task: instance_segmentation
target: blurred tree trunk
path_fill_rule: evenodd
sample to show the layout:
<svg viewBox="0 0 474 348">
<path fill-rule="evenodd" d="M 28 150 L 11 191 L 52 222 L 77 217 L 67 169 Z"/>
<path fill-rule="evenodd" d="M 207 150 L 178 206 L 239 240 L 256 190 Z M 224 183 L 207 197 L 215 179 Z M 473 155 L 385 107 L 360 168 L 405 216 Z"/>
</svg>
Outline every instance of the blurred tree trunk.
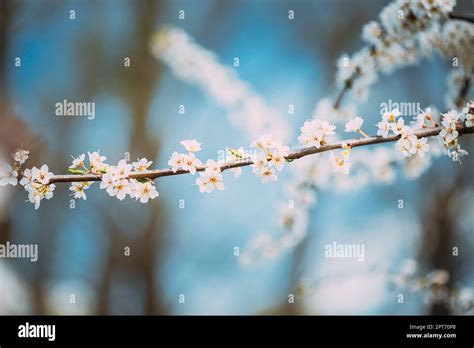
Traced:
<svg viewBox="0 0 474 348">
<path fill-rule="evenodd" d="M 10 34 L 10 27 L 12 19 L 14 15 L 14 10 L 15 8 L 13 2 L 8 0 L 0 1 L 0 77 L 0 105 L 6 105 L 9 92 L 8 94 L 8 80 L 7 76 L 8 68 L 8 53 Z"/>
<path fill-rule="evenodd" d="M 457 256 L 453 256 L 453 247 L 463 245 L 462 237 L 458 232 L 457 222 L 459 217 L 457 199 L 469 183 L 469 167 L 460 167 L 458 175 L 454 176 L 452 181 L 447 185 L 433 183 L 433 187 L 437 190 L 435 194 L 427 197 L 431 203 L 427 204 L 427 207 L 423 214 L 422 233 L 421 243 L 418 257 L 423 268 L 429 270 L 441 269 L 447 271 L 450 275 L 448 285 L 448 295 L 451 291 L 454 283 L 458 281 L 462 260 L 462 253 Z M 428 310 L 429 314 L 438 315 L 448 315 L 452 314 L 448 304 L 443 301 L 439 302 L 432 302 Z"/>
<path fill-rule="evenodd" d="M 159 5 L 157 1 L 150 0 L 141 2 L 134 6 L 137 18 L 135 22 L 137 23 L 135 39 L 129 55 L 131 60 L 131 66 L 126 69 L 122 67 L 121 73 L 123 77 L 118 85 L 120 94 L 131 111 L 133 128 L 131 139 L 131 152 L 132 160 L 139 156 L 145 156 L 150 159 L 156 158 L 159 148 L 159 143 L 148 130 L 147 123 L 155 88 L 159 78 L 158 64 L 149 52 L 149 40 L 153 33 Z M 144 314 L 162 314 L 167 312 L 165 305 L 160 301 L 161 296 L 157 296 L 159 290 L 156 285 L 158 272 L 156 268 L 158 251 L 161 245 L 160 240 L 164 224 L 160 220 L 163 207 L 160 202 L 154 201 L 148 204 L 153 211 L 149 223 L 143 231 L 137 231 L 138 240 L 126 240 L 116 227 L 110 226 L 109 232 L 112 243 L 107 262 L 106 273 L 99 290 L 99 313 L 104 314 L 108 313 L 107 304 L 112 276 L 120 268 L 120 262 L 123 258 L 123 245 L 133 245 L 132 250 L 135 255 L 132 262 L 135 273 L 141 275 L 145 285 L 145 295 Z M 114 256 L 116 249 L 122 254 Z"/>
<path fill-rule="evenodd" d="M 428 270 L 435 269 L 442 269 L 448 271 L 450 275 L 450 280 L 448 286 L 450 289 L 452 280 L 456 270 L 453 266 L 453 259 L 451 250 L 455 240 L 455 217 L 450 210 L 450 206 L 456 194 L 456 180 L 449 187 L 436 193 L 432 199 L 432 203 L 424 213 L 422 228 L 422 240 L 419 254 L 419 258 L 423 267 Z M 447 315 L 451 314 L 448 306 L 442 302 L 433 302 L 428 310 L 429 314 L 438 315 Z"/>
</svg>

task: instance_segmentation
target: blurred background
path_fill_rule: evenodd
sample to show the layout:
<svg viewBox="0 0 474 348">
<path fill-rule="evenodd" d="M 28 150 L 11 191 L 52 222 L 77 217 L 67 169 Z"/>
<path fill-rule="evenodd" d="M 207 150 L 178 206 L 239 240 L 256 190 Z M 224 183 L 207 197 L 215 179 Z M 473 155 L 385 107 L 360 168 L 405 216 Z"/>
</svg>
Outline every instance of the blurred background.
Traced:
<svg viewBox="0 0 474 348">
<path fill-rule="evenodd" d="M 257 231 L 275 228 L 275 204 L 284 198 L 285 173 L 276 183 L 264 185 L 247 169 L 238 180 L 225 179 L 226 190 L 201 195 L 191 176 L 164 177 L 156 182 L 161 197 L 148 204 L 110 198 L 95 184 L 88 192 L 87 201 L 80 201 L 70 210 L 68 185 L 57 184 L 54 198 L 35 211 L 21 188 L 0 188 L 0 243 L 39 244 L 39 260 L 0 259 L 0 314 L 415 314 L 451 312 L 408 290 L 403 304 L 396 302 L 400 290 L 394 289 L 385 275 L 372 271 L 375 266 L 398 271 L 406 259 L 414 259 L 427 271 L 444 268 L 450 275 L 447 287 L 473 287 L 474 241 L 474 204 L 473 161 L 469 155 L 460 165 L 443 156 L 418 180 L 397 179 L 392 186 L 371 186 L 352 192 L 320 194 L 315 208 L 311 212 L 309 233 L 299 246 L 276 260 L 243 267 L 238 261 L 233 248 L 243 249 Z M 181 28 L 201 46 L 215 53 L 219 63 L 234 70 L 269 106 L 278 111 L 288 126 L 290 145 L 295 148 L 299 129 L 321 98 L 338 94 L 334 84 L 337 60 L 343 52 L 353 52 L 364 46 L 359 35 L 364 24 L 375 19 L 388 1 L 314 0 L 226 0 L 182 0 L 22 1 L 4 0 L 0 2 L 0 148 L 7 155 L 22 144 L 31 152 L 27 167 L 47 163 L 54 173 L 65 173 L 73 155 L 98 150 L 113 164 L 129 152 L 132 160 L 143 156 L 154 161 L 153 167 L 166 168 L 170 154 L 181 147 L 178 141 L 191 137 L 204 143 L 200 159 L 214 158 L 226 147 L 248 146 L 252 138 L 228 119 L 227 111 L 204 90 L 183 80 L 150 53 L 150 38 L 162 24 Z M 382 78 L 371 91 L 369 100 L 359 106 L 358 113 L 366 116 L 367 132 L 373 134 L 382 102 L 393 100 L 420 102 L 424 107 L 433 104 L 442 111 L 449 65 L 439 57 Z M 330 260 L 324 257 L 324 246 L 331 242 L 365 244 L 366 261 Z M 96 103 L 96 118 L 55 116 L 55 102 L 68 101 L 90 101 Z M 304 281 L 317 281 L 317 289 L 289 304 L 287 299 Z M 474 154 L 473 140 L 463 137 L 463 147 Z M 458 9 L 474 8 L 472 0 L 459 1 Z M 459 246 L 459 256 L 452 256 L 452 247 Z M 294 10 L 295 20 L 288 20 L 288 10 Z M 296 106 L 294 114 L 287 113 L 289 104 Z M 124 256 L 125 247 L 130 247 L 131 256 Z M 239 56 L 240 66 L 234 67 L 234 58 Z M 404 209 L 397 208 L 400 198 L 404 201 Z M 179 105 L 185 105 L 186 113 L 180 114 Z M 180 10 L 185 10 L 185 20 L 179 18 Z M 70 294 L 75 294 L 76 303 L 70 303 Z M 15 66 L 16 57 L 21 58 L 21 66 Z M 125 66 L 124 59 L 130 57 L 130 66 Z"/>
</svg>

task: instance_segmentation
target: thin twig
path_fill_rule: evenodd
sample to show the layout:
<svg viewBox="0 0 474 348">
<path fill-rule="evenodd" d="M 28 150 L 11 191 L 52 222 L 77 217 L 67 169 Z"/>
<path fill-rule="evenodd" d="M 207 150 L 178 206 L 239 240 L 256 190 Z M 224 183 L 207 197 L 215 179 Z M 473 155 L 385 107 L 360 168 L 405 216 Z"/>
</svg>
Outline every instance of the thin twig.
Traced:
<svg viewBox="0 0 474 348">
<path fill-rule="evenodd" d="M 449 18 L 455 20 L 460 20 L 465 21 L 470 23 L 474 23 L 474 16 L 472 16 L 456 15 L 451 13 L 450 15 L 449 13 Z"/>
<path fill-rule="evenodd" d="M 318 148 L 314 146 L 293 150 L 286 157 L 287 160 L 295 160 L 307 156 L 338 149 L 341 149 L 343 144 L 346 144 L 352 148 L 382 143 L 394 142 L 400 139 L 400 135 L 394 135 L 384 138 L 379 136 L 357 139 L 346 140 L 330 144 L 325 144 Z M 190 174 L 188 170 L 178 170 L 174 172 L 169 168 L 162 169 L 131 173 L 128 177 L 130 179 L 144 178 L 155 179 L 160 177 Z M 74 182 L 101 181 L 101 175 L 85 174 L 87 175 L 54 175 L 48 183 Z M 225 163 L 219 167 L 223 171 L 234 168 L 249 166 L 254 162 L 249 158 L 244 159 Z M 438 135 L 443 128 L 441 127 L 423 129 L 414 133 L 419 138 L 429 137 Z M 474 127 L 469 127 L 459 126 L 457 130 L 461 134 L 469 134 L 474 133 Z M 195 169 L 199 172 L 206 170 L 206 166 L 200 166 Z"/>
<path fill-rule="evenodd" d="M 344 86 L 343 87 L 339 92 L 333 104 L 333 108 L 335 109 L 339 109 L 341 105 L 343 99 L 346 94 L 351 88 L 355 79 L 360 75 L 360 69 L 357 67 L 351 76 L 344 82 Z"/>
<path fill-rule="evenodd" d="M 458 107 L 462 107 L 465 103 L 466 98 L 470 89 L 471 83 L 471 76 L 469 75 L 467 76 L 465 76 L 462 87 L 460 90 L 455 102 Z M 471 71 L 471 73 L 474 72 L 474 71 Z"/>
<path fill-rule="evenodd" d="M 343 88 L 342 88 L 337 96 L 335 101 L 333 105 L 334 110 L 335 109 L 339 109 L 339 108 L 344 97 L 346 93 L 349 89 L 349 87 L 347 83 L 345 83 Z"/>
</svg>

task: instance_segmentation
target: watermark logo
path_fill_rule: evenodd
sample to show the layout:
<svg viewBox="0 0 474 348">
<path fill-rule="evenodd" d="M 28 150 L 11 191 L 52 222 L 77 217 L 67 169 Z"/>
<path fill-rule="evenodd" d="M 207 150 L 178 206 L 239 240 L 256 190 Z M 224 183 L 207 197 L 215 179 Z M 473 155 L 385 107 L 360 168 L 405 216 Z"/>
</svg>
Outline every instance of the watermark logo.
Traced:
<svg viewBox="0 0 474 348">
<path fill-rule="evenodd" d="M 241 148 L 237 149 L 226 147 L 225 149 L 217 151 L 217 160 L 224 163 L 233 162 L 237 162 L 241 161 L 243 162 L 249 159 L 253 161 L 256 159 L 258 153 L 258 149 L 245 149 Z"/>
<path fill-rule="evenodd" d="M 0 244 L 0 258 L 28 258 L 32 262 L 36 262 L 38 259 L 38 244 L 14 244 L 7 241 L 5 244 Z"/>
<path fill-rule="evenodd" d="M 389 98 L 388 102 L 384 102 L 380 104 L 380 114 L 382 115 L 395 109 L 399 110 L 401 116 L 416 116 L 424 112 L 419 102 L 394 102 Z"/>
<path fill-rule="evenodd" d="M 362 244 L 340 244 L 335 241 L 331 244 L 325 244 L 325 258 L 350 258 L 355 259 L 359 262 L 365 261 L 365 246 Z"/>
<path fill-rule="evenodd" d="M 56 116 L 73 116 L 86 117 L 90 120 L 95 119 L 95 102 L 71 102 L 65 99 L 61 102 L 57 102 L 55 105 L 55 112 Z"/>
<path fill-rule="evenodd" d="M 55 341 L 55 325 L 40 325 L 30 324 L 27 322 L 23 325 L 19 325 L 18 330 L 18 337 L 23 338 L 46 338 L 50 341 Z"/>
</svg>

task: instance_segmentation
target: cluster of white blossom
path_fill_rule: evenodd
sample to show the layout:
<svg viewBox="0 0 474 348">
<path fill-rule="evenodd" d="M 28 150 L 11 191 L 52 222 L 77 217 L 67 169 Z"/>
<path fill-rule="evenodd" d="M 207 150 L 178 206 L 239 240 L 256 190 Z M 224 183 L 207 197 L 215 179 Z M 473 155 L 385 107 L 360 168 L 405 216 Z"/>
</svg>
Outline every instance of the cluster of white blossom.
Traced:
<svg viewBox="0 0 474 348">
<path fill-rule="evenodd" d="M 285 157 L 289 154 L 289 147 L 283 144 L 281 140 L 269 134 L 264 134 L 251 143 L 250 147 L 260 150 L 253 160 L 252 168 L 253 172 L 256 176 L 261 178 L 262 183 L 267 183 L 278 179 L 276 172 L 282 170 L 286 161 Z"/>
<path fill-rule="evenodd" d="M 15 186 L 18 184 L 18 178 L 21 177 L 19 182 L 24 188 L 28 194 L 28 201 L 34 204 L 36 209 L 38 209 L 42 200 L 52 198 L 55 185 L 53 184 L 49 184 L 49 180 L 53 175 L 46 164 L 42 165 L 40 168 L 34 167 L 30 169 L 22 170 L 22 166 L 29 157 L 29 151 L 22 149 L 18 149 L 13 155 L 13 166 L 6 162 L 4 162 L 0 168 L 0 186 L 10 185 Z"/>
<path fill-rule="evenodd" d="M 188 171 L 190 174 L 195 175 L 198 168 L 202 166 L 202 162 L 196 157 L 195 153 L 201 151 L 201 143 L 194 139 L 188 139 L 180 142 L 188 152 L 187 154 L 174 151 L 168 163 L 172 168 L 173 173 L 179 170 Z M 195 179 L 201 193 L 205 192 L 210 193 L 215 189 L 222 190 L 224 189 L 221 167 L 222 163 L 209 159 L 206 163 L 204 170 L 199 173 L 199 178 Z"/>
<path fill-rule="evenodd" d="M 200 46 L 182 29 L 174 27 L 161 27 L 151 40 L 151 49 L 154 55 L 169 67 L 175 75 L 185 81 L 199 86 L 205 91 L 221 106 L 226 110 L 233 125 L 241 129 L 254 138 L 264 133 L 269 132 L 282 139 L 286 139 L 289 134 L 289 125 L 278 110 L 268 106 L 262 98 L 254 92 L 248 84 L 240 80 L 235 70 L 222 65 L 213 53 Z"/>
<path fill-rule="evenodd" d="M 185 148 L 188 152 L 187 154 L 183 153 L 173 152 L 171 157 L 168 163 L 171 167 L 174 173 L 179 170 L 179 169 L 189 171 L 192 175 L 196 174 L 197 168 L 202 165 L 201 161 L 196 157 L 195 153 L 201 151 L 201 143 L 194 139 L 180 141 Z"/>
<path fill-rule="evenodd" d="M 457 141 L 447 148 L 442 131 L 438 137 L 417 137 L 414 133 L 423 129 L 435 128 L 442 123 L 435 108 L 428 108 L 416 116 L 408 125 L 397 110 L 385 112 L 377 126 L 377 135 L 386 138 L 390 135 L 399 135 L 400 138 L 393 147 L 381 147 L 373 150 L 363 149 L 353 151 L 347 143 L 343 143 L 339 154 L 319 154 L 317 160 L 306 161 L 302 158 L 291 165 L 293 176 L 288 185 L 291 189 L 287 190 L 289 203 L 282 203 L 279 212 L 280 225 L 285 232 L 278 237 L 267 233 L 260 233 L 248 243 L 244 256 L 241 260 L 246 265 L 261 259 L 274 259 L 300 242 L 306 234 L 309 210 L 315 201 L 315 192 L 329 187 L 333 190 L 344 192 L 362 188 L 372 183 L 392 184 L 396 177 L 396 169 L 399 165 L 404 171 L 407 178 L 414 179 L 420 176 L 429 166 L 434 158 L 444 153 L 456 160 L 465 153 L 458 145 L 458 134 L 454 133 Z M 325 144 L 327 132 L 335 135 L 333 125 L 329 122 L 316 118 L 311 121 L 306 121 L 301 130 L 301 134 L 298 140 L 306 145 L 319 147 Z M 470 102 L 459 114 L 454 110 L 443 115 L 458 115 L 456 122 L 464 122 L 465 127 L 473 127 L 474 103 Z M 364 119 L 357 116 L 349 119 L 345 126 L 345 132 L 358 132 L 364 137 L 369 137 L 362 129 Z M 346 175 L 331 175 L 332 172 L 337 173 Z M 315 117 L 324 115 L 315 113 Z M 341 117 L 333 113 L 335 118 Z M 456 125 L 450 125 L 456 129 Z"/>
<path fill-rule="evenodd" d="M 85 163 L 85 153 L 73 159 L 73 164 L 69 167 L 69 171 L 74 174 L 93 174 L 101 176 L 100 188 L 105 190 L 109 196 L 115 197 L 119 200 L 123 200 L 128 196 L 142 203 L 147 203 L 151 199 L 155 199 L 159 194 L 152 180 L 145 178 L 139 178 L 135 179 L 128 177 L 132 174 L 146 171 L 152 163 L 145 158 L 140 159 L 130 164 L 127 160 L 122 159 L 115 165 L 110 165 L 105 163 L 106 157 L 101 155 L 98 151 L 93 152 L 88 152 L 89 168 Z M 89 181 L 81 181 L 79 182 L 73 182 L 69 188 L 74 198 L 86 200 L 86 196 L 85 191 L 94 183 Z"/>
<path fill-rule="evenodd" d="M 418 138 L 413 132 L 418 129 L 405 124 L 403 117 L 398 117 L 401 113 L 397 110 L 394 110 L 387 112 L 382 116 L 382 120 L 377 124 L 378 128 L 377 134 L 385 138 L 387 137 L 391 131 L 394 135 L 399 135 L 400 139 L 396 142 L 395 146 L 398 151 L 403 154 L 404 157 L 409 157 L 416 155 L 423 157 L 425 153 L 429 151 L 429 147 L 427 138 Z M 418 119 L 424 122 L 423 119 L 424 115 L 429 115 L 429 109 L 427 112 L 419 115 Z M 419 125 L 422 123 L 415 123 L 415 125 Z"/>
<path fill-rule="evenodd" d="M 455 109 L 443 114 L 442 124 L 443 128 L 439 135 L 440 136 L 447 151 L 448 156 L 452 158 L 454 162 L 455 161 L 461 162 L 460 158 L 469 154 L 466 150 L 462 149 L 459 143 L 459 133 L 457 130 L 460 121 L 461 122 L 468 117 L 462 113 L 459 115 Z M 472 119 L 472 114 L 468 114 L 471 121 Z M 467 121 L 466 124 L 471 124 L 472 127 L 472 122 Z M 469 105 L 468 103 L 468 107 L 465 109 L 468 109 Z"/>
<path fill-rule="evenodd" d="M 463 77 L 463 81 L 472 75 L 472 70 L 474 66 L 474 26 L 470 23 L 457 20 L 447 20 L 457 1 L 453 0 L 397 0 L 385 7 L 380 14 L 380 22 L 372 21 L 365 25 L 362 31 L 362 39 L 369 45 L 357 52 L 351 57 L 344 55 L 338 61 L 337 83 L 340 88 L 351 89 L 354 96 L 361 100 L 365 100 L 368 95 L 368 89 L 378 78 L 378 72 L 390 73 L 398 68 L 418 63 L 423 57 L 431 57 L 435 52 L 453 60 L 455 74 Z M 448 95 L 447 102 L 447 107 L 459 107 Z M 457 82 L 461 79 L 455 80 L 451 78 L 449 82 Z"/>
<path fill-rule="evenodd" d="M 454 62 L 458 62 L 454 66 L 459 68 L 463 68 L 467 73 L 472 75 L 472 70 L 474 67 L 474 46 L 474 24 L 462 21 L 452 21 L 447 21 L 439 31 L 433 30 L 435 31 L 432 35 L 431 41 L 434 47 L 442 54 L 451 59 L 456 58 Z"/>
<path fill-rule="evenodd" d="M 450 276 L 446 270 L 434 270 L 426 273 L 421 270 L 416 261 L 409 259 L 404 262 L 400 270 L 391 276 L 391 281 L 397 288 L 406 288 L 415 293 L 419 293 L 423 296 L 423 300 L 427 303 L 438 303 L 446 305 L 454 314 L 465 314 L 474 310 L 474 293 L 471 288 L 457 288 L 449 286 Z"/>
<path fill-rule="evenodd" d="M 212 192 L 214 189 L 223 190 L 225 188 L 222 182 L 223 178 L 221 172 L 221 165 L 222 164 L 210 159 L 206 163 L 206 167 L 204 171 L 199 173 L 200 177 L 196 179 L 196 183 L 198 186 L 201 193 L 205 192 L 208 193 Z"/>
<path fill-rule="evenodd" d="M 333 169 L 335 173 L 341 173 L 349 176 L 349 172 L 353 162 L 350 161 L 350 156 L 352 152 L 352 148 L 347 143 L 343 143 L 342 146 L 343 149 L 338 156 L 332 153 L 332 163 Z M 365 137 L 369 137 L 362 129 L 362 125 L 364 121 L 359 115 L 350 119 L 345 125 L 345 132 L 357 132 Z"/>
<path fill-rule="evenodd" d="M 420 46 L 425 56 L 429 56 L 434 53 L 438 53 L 450 59 L 453 66 L 452 70 L 447 77 L 447 92 L 445 98 L 445 105 L 449 108 L 458 108 L 462 106 L 463 100 L 459 96 L 468 94 L 474 69 L 474 24 L 461 21 L 455 21 L 451 20 L 443 24 L 436 23 L 426 32 L 419 35 L 418 40 Z"/>
<path fill-rule="evenodd" d="M 142 203 L 147 203 L 150 199 L 154 199 L 160 195 L 151 179 L 130 179 L 129 176 L 134 172 L 140 172 L 147 169 L 152 162 L 144 158 L 130 164 L 124 159 L 120 160 L 116 166 L 109 166 L 107 172 L 102 175 L 100 188 L 105 190 L 111 197 L 115 197 L 119 200 L 124 200 L 127 195 L 136 200 L 138 200 Z M 139 170 L 140 166 L 143 170 Z"/>
<path fill-rule="evenodd" d="M 11 185 L 16 186 L 18 182 L 17 176 L 18 178 L 18 173 L 17 171 L 13 169 L 11 165 L 5 162 L 4 162 L 2 166 L 1 168 L 0 166 L 0 186 L 1 186 Z"/>
<path fill-rule="evenodd" d="M 415 295 L 419 295 L 421 300 L 428 305 L 435 304 L 440 304 L 446 306 L 454 314 L 471 314 L 474 309 L 474 292 L 472 288 L 466 287 L 457 287 L 450 283 L 450 275 L 446 270 L 438 269 L 427 271 L 423 271 L 416 261 L 412 259 L 408 259 L 403 262 L 400 268 L 394 271 L 383 265 L 375 265 L 361 272 L 360 275 L 366 277 L 369 275 L 375 279 L 386 279 L 389 286 L 387 290 L 407 290 Z M 343 279 L 349 277 L 353 278 L 359 276 L 359 274 L 352 272 L 336 273 L 332 272 L 324 274 L 320 274 L 315 278 L 306 278 L 295 286 L 295 295 L 301 299 L 308 298 L 318 294 L 318 291 L 324 288 L 333 282 L 339 282 Z"/>
<path fill-rule="evenodd" d="M 379 36 L 380 40 L 398 39 L 399 40 L 409 40 L 418 32 L 423 31 L 430 27 L 434 21 L 446 20 L 456 4 L 456 0 L 398 0 L 391 3 L 384 8 L 380 14 L 381 32 Z"/>
<path fill-rule="evenodd" d="M 25 189 L 28 193 L 28 198 L 29 202 L 35 204 L 35 209 L 39 208 L 41 200 L 46 199 L 51 199 L 53 196 L 53 192 L 55 188 L 55 184 L 49 184 L 49 180 L 54 175 L 49 170 L 48 166 L 45 164 L 38 168 L 34 167 L 30 169 L 24 169 L 22 177 L 20 183 Z"/>
<path fill-rule="evenodd" d="M 376 66 L 370 49 L 365 48 L 351 56 L 344 54 L 338 59 L 337 64 L 336 82 L 338 87 L 345 90 L 346 89 L 351 90 L 353 95 L 360 100 L 366 100 L 368 97 L 368 91 L 370 86 L 377 81 Z"/>
<path fill-rule="evenodd" d="M 307 233 L 309 217 L 309 210 L 317 200 L 317 190 L 327 188 L 331 180 L 333 170 L 331 166 L 335 158 L 326 153 L 322 153 L 312 159 L 303 158 L 293 162 L 289 169 L 292 175 L 285 186 L 287 200 L 278 204 L 277 210 L 279 226 L 282 233 L 274 234 L 267 232 L 258 232 L 248 243 L 239 259 L 242 264 L 249 265 L 262 260 L 272 260 L 298 245 Z M 312 116 L 312 120 L 307 121 L 301 129 L 302 133 L 298 139 L 300 143 L 309 146 L 323 146 L 327 141 L 329 136 L 336 138 L 335 126 L 326 120 L 340 121 L 348 118 L 355 113 L 355 108 L 341 106 L 335 107 L 329 98 L 323 98 L 317 104 Z M 345 167 L 349 167 L 347 163 Z"/>
<path fill-rule="evenodd" d="M 464 101 L 463 95 L 468 95 L 468 88 L 470 85 L 473 74 L 472 72 L 462 68 L 453 68 L 447 76 L 447 81 L 448 89 L 444 99 L 447 108 L 459 108 Z"/>
<path fill-rule="evenodd" d="M 321 120 L 316 118 L 311 120 L 305 121 L 304 125 L 300 128 L 301 134 L 298 138 L 298 140 L 301 144 L 309 146 L 314 146 L 318 148 L 327 143 L 327 137 L 335 134 L 336 127 L 325 120 Z"/>
<path fill-rule="evenodd" d="M 347 175 L 349 175 L 349 171 L 352 165 L 352 164 L 350 160 L 351 148 L 348 144 L 343 144 L 343 146 L 344 150 L 341 151 L 339 155 L 334 155 L 334 153 L 332 153 L 332 163 L 333 169 L 335 173 L 341 173 Z"/>
</svg>

